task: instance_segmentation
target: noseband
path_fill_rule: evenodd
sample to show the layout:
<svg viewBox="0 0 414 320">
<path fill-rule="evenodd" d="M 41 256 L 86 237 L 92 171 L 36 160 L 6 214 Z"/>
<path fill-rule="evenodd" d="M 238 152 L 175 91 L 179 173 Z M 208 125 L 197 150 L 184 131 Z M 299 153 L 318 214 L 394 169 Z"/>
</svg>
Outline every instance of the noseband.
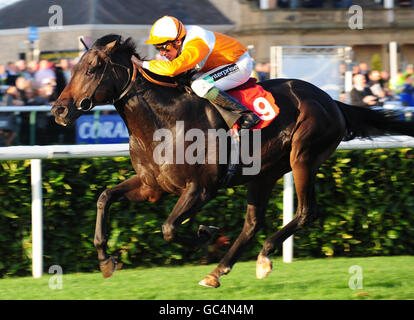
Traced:
<svg viewBox="0 0 414 320">
<path fill-rule="evenodd" d="M 124 68 L 128 74 L 128 80 L 121 90 L 121 93 L 119 97 L 110 102 L 110 101 L 104 102 L 106 103 L 113 104 L 121 99 L 128 93 L 132 86 L 134 82 L 136 75 L 136 69 L 133 63 L 131 62 L 133 70 L 132 75 L 129 68 L 123 65 L 113 62 L 109 55 L 108 55 L 101 50 L 96 48 L 92 48 L 88 50 L 96 50 L 100 53 L 105 57 L 105 66 L 103 71 L 95 88 L 90 96 L 82 99 L 79 104 L 76 108 L 83 112 L 87 112 L 91 110 L 94 106 L 93 99 L 97 90 L 99 87 L 107 71 L 109 64 L 111 67 L 111 71 L 115 73 L 116 78 L 119 79 L 119 77 L 115 69 L 116 66 Z"/>
</svg>

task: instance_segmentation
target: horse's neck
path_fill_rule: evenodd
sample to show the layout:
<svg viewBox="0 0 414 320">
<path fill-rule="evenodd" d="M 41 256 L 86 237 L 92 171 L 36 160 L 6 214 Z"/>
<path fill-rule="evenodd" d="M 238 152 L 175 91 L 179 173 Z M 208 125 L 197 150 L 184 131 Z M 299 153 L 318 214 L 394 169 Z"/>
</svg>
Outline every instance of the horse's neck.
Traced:
<svg viewBox="0 0 414 320">
<path fill-rule="evenodd" d="M 151 99 L 151 96 L 145 93 L 138 93 L 123 103 L 115 105 L 116 108 L 123 119 L 131 135 L 145 143 L 149 143 L 152 142 L 154 132 L 160 129 L 168 129 L 174 126 L 177 116 L 174 107 L 163 106 L 158 103 L 155 99 Z"/>
<path fill-rule="evenodd" d="M 185 127 L 185 129 L 196 128 L 206 131 L 213 128 L 220 128 L 226 125 L 217 112 L 211 108 L 207 108 L 208 101 L 185 92 L 180 92 L 175 89 L 166 87 L 149 87 L 142 83 L 138 80 L 135 87 L 137 91 L 129 98 L 119 106 L 115 105 L 123 118 L 128 128 L 130 135 L 138 139 L 147 146 L 154 145 L 153 142 L 154 133 L 158 130 L 171 130 L 172 135 L 175 136 L 177 126 L 181 129 Z"/>
</svg>

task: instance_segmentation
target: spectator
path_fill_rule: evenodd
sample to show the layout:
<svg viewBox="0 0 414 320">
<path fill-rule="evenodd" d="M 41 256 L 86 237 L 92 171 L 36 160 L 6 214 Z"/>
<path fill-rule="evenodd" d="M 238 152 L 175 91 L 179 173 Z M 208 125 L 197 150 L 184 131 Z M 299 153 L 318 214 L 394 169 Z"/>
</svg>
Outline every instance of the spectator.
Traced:
<svg viewBox="0 0 414 320">
<path fill-rule="evenodd" d="M 23 77 L 24 79 L 28 80 L 32 78 L 32 76 L 27 70 L 27 68 L 25 60 L 21 59 L 17 61 L 16 62 L 15 64 L 19 77 Z"/>
<path fill-rule="evenodd" d="M 262 79 L 263 79 L 262 81 L 270 79 L 271 66 L 270 62 L 268 62 L 263 64 Z"/>
<path fill-rule="evenodd" d="M 15 86 L 11 86 L 6 90 L 5 94 L 2 99 L 2 105 L 5 106 L 22 106 L 24 105 L 24 101 L 23 101 L 19 91 L 18 90 Z"/>
<path fill-rule="evenodd" d="M 48 104 L 48 98 L 42 97 L 40 96 L 38 91 L 36 88 L 28 87 L 27 87 L 25 91 L 26 101 L 26 105 L 31 106 L 39 106 Z"/>
<path fill-rule="evenodd" d="M 46 60 L 40 60 L 38 70 L 34 73 L 34 78 L 38 85 L 41 86 L 48 81 L 52 80 L 56 81 L 56 76 L 54 71 L 50 68 L 50 63 Z"/>
<path fill-rule="evenodd" d="M 352 66 L 352 72 L 353 76 L 360 73 L 360 70 L 359 65 L 355 64 Z"/>
<path fill-rule="evenodd" d="M 67 82 L 68 84 L 71 77 L 71 66 L 70 62 L 66 59 L 62 58 L 62 60 L 61 58 L 58 65 L 61 69 L 65 80 L 65 84 L 66 86 Z"/>
<path fill-rule="evenodd" d="M 396 94 L 400 94 L 404 88 L 406 76 L 409 75 L 414 75 L 414 67 L 412 64 L 408 64 L 404 72 L 403 73 L 399 72 L 396 77 L 391 79 L 390 82 L 390 89 L 392 89 Z"/>
<path fill-rule="evenodd" d="M 369 72 L 367 63 L 363 62 L 362 62 L 360 63 L 359 64 L 359 71 L 360 69 L 359 73 L 364 75 L 366 79 L 367 83 L 369 80 L 368 76 Z"/>
<path fill-rule="evenodd" d="M 377 103 L 378 98 L 374 95 L 370 89 L 366 87 L 366 81 L 365 76 L 361 74 L 356 74 L 353 78 L 354 85 L 350 93 L 351 99 L 351 104 L 353 105 L 365 107 L 370 107 L 376 105 Z"/>
<path fill-rule="evenodd" d="M 4 65 L 0 64 L 0 85 L 6 85 L 8 75 L 6 69 Z"/>
<path fill-rule="evenodd" d="M 18 75 L 16 66 L 15 65 L 13 62 L 9 62 L 7 65 L 6 73 L 7 73 L 6 85 L 14 86 L 15 84 L 15 82 L 19 75 Z"/>
<path fill-rule="evenodd" d="M 46 99 L 47 102 L 50 103 L 54 102 L 57 98 L 55 87 L 56 87 L 56 82 L 52 79 L 46 79 L 45 81 L 44 79 L 42 86 L 39 88 L 38 93 L 39 91 L 39 96 L 45 99 Z"/>
<path fill-rule="evenodd" d="M 56 83 L 55 90 L 54 94 L 56 98 L 57 98 L 64 89 L 67 83 L 63 69 L 60 65 L 61 64 L 57 64 L 54 66 L 54 70 L 56 77 Z"/>
<path fill-rule="evenodd" d="M 25 105 L 32 106 L 39 106 L 48 104 L 48 99 L 40 96 L 38 91 L 35 87 L 31 86 L 27 86 L 25 91 L 26 103 Z M 30 113 L 26 112 L 21 112 L 21 123 L 20 127 L 19 136 L 20 143 L 25 144 L 30 144 Z M 37 143 L 39 143 L 39 134 L 44 134 L 44 127 L 46 127 L 47 121 L 47 116 L 42 112 L 38 112 L 36 115 L 36 127 L 37 127 L 36 131 Z M 40 126 L 42 127 L 39 130 L 38 127 Z"/>
<path fill-rule="evenodd" d="M 35 75 L 35 74 L 38 69 L 38 63 L 35 61 L 34 60 L 30 61 L 27 65 L 27 71 L 31 77 L 33 80 Z"/>
<path fill-rule="evenodd" d="M 389 89 L 389 86 L 390 76 L 389 72 L 385 71 L 381 71 L 381 79 L 379 80 L 382 88 L 385 90 L 385 89 Z"/>
<path fill-rule="evenodd" d="M 7 113 L 3 113 L 1 114 L 0 115 L 0 145 L 1 147 L 14 145 L 13 144 L 17 136 L 15 130 L 15 118 L 13 114 L 11 113 L 5 114 Z"/>
<path fill-rule="evenodd" d="M 397 72 L 396 76 L 391 78 L 390 79 L 389 83 L 389 87 L 395 94 L 399 94 L 401 93 L 403 89 L 404 83 L 402 79 L 403 73 L 401 72 Z"/>
<path fill-rule="evenodd" d="M 406 74 L 404 80 L 404 84 L 403 89 L 400 95 L 400 101 L 402 102 L 403 106 L 414 106 L 414 89 L 413 85 L 414 75 L 408 74 Z"/>
<path fill-rule="evenodd" d="M 384 90 L 381 84 L 381 73 L 377 70 L 371 70 L 368 75 L 369 81 L 367 85 L 375 96 L 379 98 L 378 102 L 380 105 L 391 97 L 386 90 Z"/>
<path fill-rule="evenodd" d="M 412 64 L 408 64 L 406 68 L 405 73 L 410 74 L 414 74 L 414 65 Z"/>
<path fill-rule="evenodd" d="M 21 100 L 25 103 L 26 102 L 25 95 L 25 91 L 28 85 L 28 83 L 26 79 L 22 77 L 18 77 L 16 80 L 16 84 L 15 86 L 18 91 L 20 95 Z"/>
<path fill-rule="evenodd" d="M 258 81 L 264 81 L 269 79 L 270 77 L 270 63 L 268 64 L 257 63 L 255 69 L 256 73 L 257 71 Z"/>
</svg>

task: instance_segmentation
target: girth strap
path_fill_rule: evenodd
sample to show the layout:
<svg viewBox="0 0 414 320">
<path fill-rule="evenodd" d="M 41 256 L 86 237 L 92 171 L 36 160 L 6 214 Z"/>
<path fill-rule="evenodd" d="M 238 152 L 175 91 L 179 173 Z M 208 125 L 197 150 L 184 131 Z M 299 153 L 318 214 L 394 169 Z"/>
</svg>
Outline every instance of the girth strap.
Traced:
<svg viewBox="0 0 414 320">
<path fill-rule="evenodd" d="M 237 169 L 237 165 L 239 164 L 240 144 L 240 134 L 238 130 L 236 125 L 234 125 L 230 130 L 231 143 L 230 156 L 230 160 L 228 164 L 226 175 L 221 179 L 220 183 L 220 187 L 224 188 L 228 186 Z"/>
</svg>

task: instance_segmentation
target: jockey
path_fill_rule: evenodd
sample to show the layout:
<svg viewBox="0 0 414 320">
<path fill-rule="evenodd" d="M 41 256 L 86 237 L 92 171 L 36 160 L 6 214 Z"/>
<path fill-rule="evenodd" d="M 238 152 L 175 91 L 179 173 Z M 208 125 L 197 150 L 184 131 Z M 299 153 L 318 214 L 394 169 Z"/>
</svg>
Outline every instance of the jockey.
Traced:
<svg viewBox="0 0 414 320">
<path fill-rule="evenodd" d="M 214 105 L 238 114 L 237 118 L 241 117 L 240 127 L 246 129 L 254 126 L 261 121 L 259 117 L 237 101 L 230 95 L 225 92 L 246 82 L 250 77 L 253 67 L 253 62 L 246 48 L 236 40 L 223 34 L 207 30 L 198 26 L 184 26 L 180 20 L 170 16 L 164 16 L 155 22 L 151 29 L 149 38 L 145 43 L 154 45 L 162 57 L 165 57 L 168 61 L 153 60 L 149 61 L 140 61 L 135 56 L 131 57 L 132 62 L 141 67 L 160 75 L 173 77 L 194 68 L 198 71 L 191 85 L 192 90 L 199 96 L 207 99 Z"/>
</svg>

